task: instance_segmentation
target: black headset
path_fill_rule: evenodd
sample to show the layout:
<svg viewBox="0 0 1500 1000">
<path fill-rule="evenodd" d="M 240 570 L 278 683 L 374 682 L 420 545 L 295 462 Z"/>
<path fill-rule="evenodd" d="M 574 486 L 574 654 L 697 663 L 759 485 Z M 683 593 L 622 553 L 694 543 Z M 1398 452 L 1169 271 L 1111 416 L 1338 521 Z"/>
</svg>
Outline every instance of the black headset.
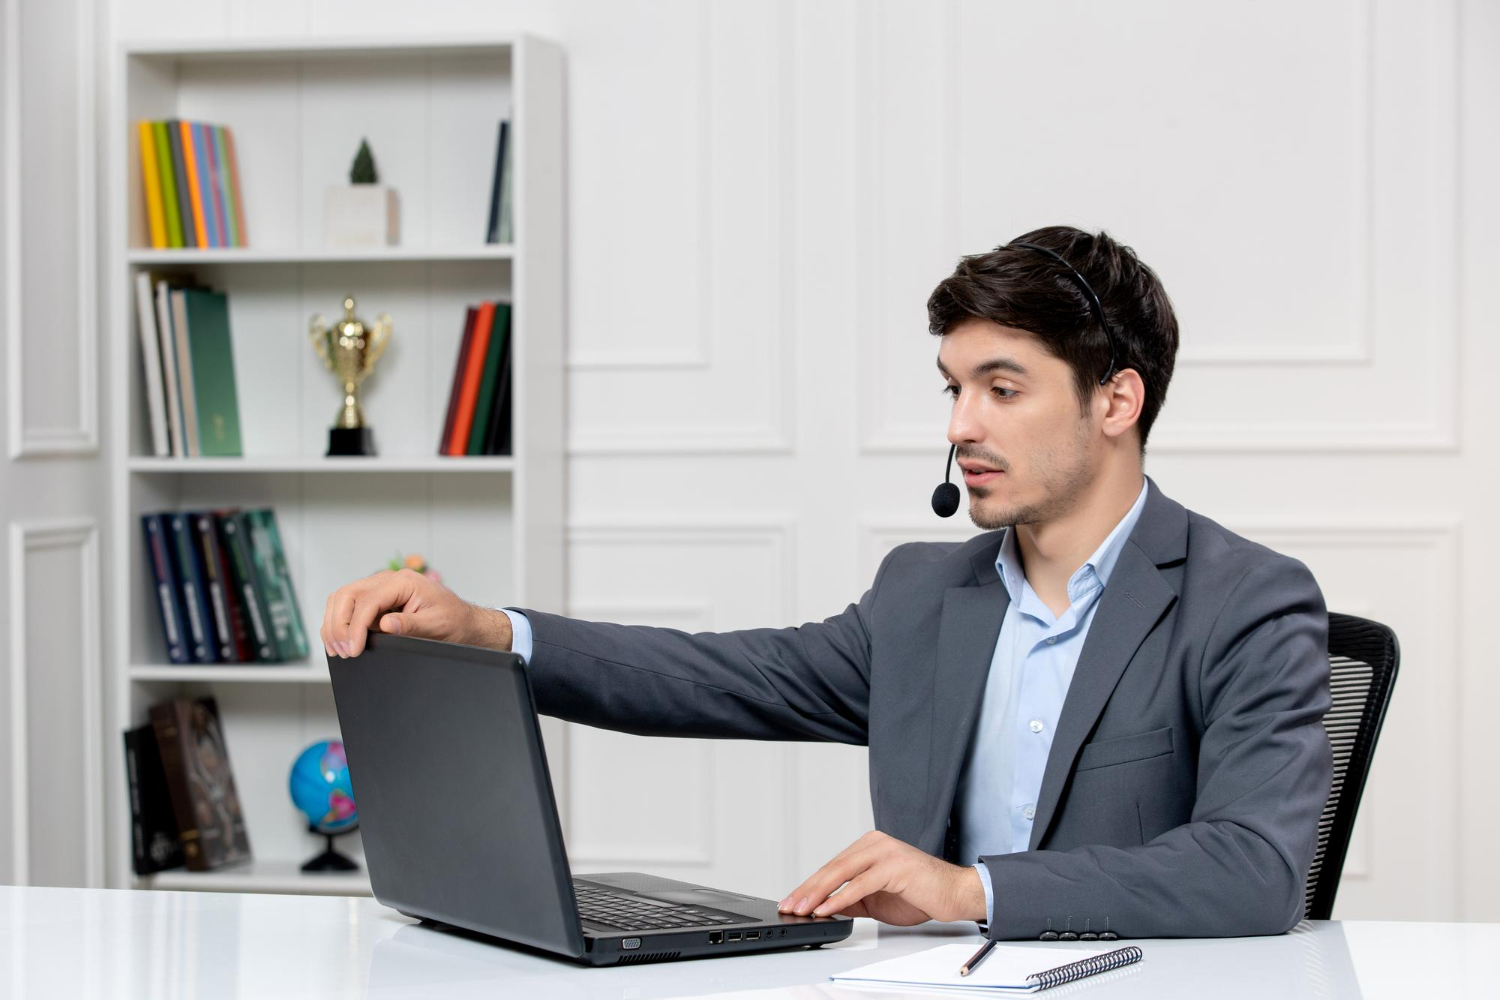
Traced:
<svg viewBox="0 0 1500 1000">
<path fill-rule="evenodd" d="M 994 249 L 1022 248 L 1037 252 L 1062 264 L 1088 301 L 1097 320 L 1106 335 L 1110 351 L 1110 363 L 1107 372 L 1099 381 L 1099 385 L 1104 386 L 1116 372 L 1117 359 L 1116 338 L 1106 318 L 1100 299 L 1080 272 L 1058 253 L 1048 248 L 1031 243 L 1017 242 L 1003 245 Z M 933 510 L 940 517 L 951 517 L 959 507 L 960 493 L 958 487 L 950 481 L 951 469 L 956 453 L 956 445 L 952 443 L 945 473 L 945 481 L 935 489 L 932 499 Z"/>
</svg>

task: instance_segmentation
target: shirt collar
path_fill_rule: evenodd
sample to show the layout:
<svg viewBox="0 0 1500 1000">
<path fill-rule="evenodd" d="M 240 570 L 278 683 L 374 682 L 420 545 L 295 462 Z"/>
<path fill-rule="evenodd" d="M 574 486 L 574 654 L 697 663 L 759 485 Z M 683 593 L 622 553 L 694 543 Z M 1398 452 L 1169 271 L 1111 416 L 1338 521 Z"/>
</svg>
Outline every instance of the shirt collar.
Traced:
<svg viewBox="0 0 1500 1000">
<path fill-rule="evenodd" d="M 1091 575 L 1097 578 L 1101 587 L 1106 586 L 1125 543 L 1129 538 L 1143 510 L 1148 492 L 1148 485 L 1143 475 L 1143 486 L 1133 505 L 1091 555 L 1070 577 L 1068 585 L 1069 600 L 1075 600 L 1085 580 Z M 1006 529 L 995 563 L 997 571 L 1012 601 L 1018 601 L 1024 579 L 1015 528 L 1011 526 Z"/>
</svg>

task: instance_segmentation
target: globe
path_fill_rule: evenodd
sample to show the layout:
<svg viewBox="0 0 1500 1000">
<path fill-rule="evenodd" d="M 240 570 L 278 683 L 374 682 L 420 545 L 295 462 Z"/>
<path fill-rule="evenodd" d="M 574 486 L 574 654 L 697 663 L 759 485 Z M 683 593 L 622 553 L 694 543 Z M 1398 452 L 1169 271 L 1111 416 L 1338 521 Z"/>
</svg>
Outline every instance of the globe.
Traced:
<svg viewBox="0 0 1500 1000">
<path fill-rule="evenodd" d="M 357 826 L 358 819 L 344 746 L 338 739 L 314 743 L 301 752 L 291 768 L 289 779 L 289 791 L 294 804 L 307 817 L 310 827 L 320 833 L 332 835 L 350 831 Z"/>
</svg>

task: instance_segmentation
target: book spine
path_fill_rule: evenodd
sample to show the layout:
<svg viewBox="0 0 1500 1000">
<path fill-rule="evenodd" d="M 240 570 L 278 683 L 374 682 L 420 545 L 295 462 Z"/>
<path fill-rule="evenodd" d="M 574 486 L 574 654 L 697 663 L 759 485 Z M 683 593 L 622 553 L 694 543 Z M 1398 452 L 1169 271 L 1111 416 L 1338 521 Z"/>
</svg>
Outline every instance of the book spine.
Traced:
<svg viewBox="0 0 1500 1000">
<path fill-rule="evenodd" d="M 308 655 L 309 645 L 285 551 L 274 510 L 267 507 L 259 512 L 270 550 L 272 568 L 279 583 L 286 607 L 286 625 L 287 639 L 281 641 L 281 648 L 285 656 L 304 657 Z"/>
<path fill-rule="evenodd" d="M 200 829 L 197 820 L 185 765 L 182 726 L 192 704 L 186 699 L 178 699 L 152 706 L 150 716 L 162 761 L 163 771 L 177 823 L 186 866 L 190 870 L 205 871 L 209 866 L 204 855 Z"/>
<path fill-rule="evenodd" d="M 141 517 L 152 576 L 169 662 L 180 664 L 192 662 L 187 639 L 183 631 L 183 616 L 180 600 L 180 591 L 167 537 L 166 519 L 161 514 L 146 514 Z"/>
<path fill-rule="evenodd" d="M 487 353 L 494 313 L 494 302 L 481 303 L 476 321 L 473 342 L 466 363 L 458 410 L 456 414 L 453 434 L 449 446 L 451 455 L 465 455 L 472 425 L 484 361 Z"/>
<path fill-rule="evenodd" d="M 258 657 L 251 640 L 246 608 L 235 585 L 230 556 L 224 543 L 221 528 L 226 512 L 214 511 L 199 515 L 200 530 L 212 551 L 216 567 L 216 573 L 223 595 L 223 601 L 229 622 L 231 643 L 235 662 L 246 663 L 254 662 Z"/>
<path fill-rule="evenodd" d="M 210 184 L 219 236 L 219 245 L 225 247 L 233 246 L 230 236 L 230 227 L 224 188 L 223 168 L 221 164 L 215 125 L 202 125 L 204 143 L 210 168 Z"/>
<path fill-rule="evenodd" d="M 205 456 L 236 457 L 242 454 L 239 416 L 227 298 L 225 293 L 191 287 L 183 292 L 191 365 L 194 404 L 196 408 L 200 453 Z"/>
<path fill-rule="evenodd" d="M 184 433 L 188 457 L 198 457 L 202 455 L 193 364 L 190 346 L 190 333 L 187 314 L 185 289 L 172 289 L 169 294 L 172 306 L 173 326 L 176 350 L 180 399 L 182 404 Z"/>
<path fill-rule="evenodd" d="M 217 662 L 211 636 L 211 616 L 187 516 L 178 512 L 167 516 L 170 528 L 171 546 L 177 562 L 178 579 L 181 585 L 187 630 L 193 661 L 200 663 Z"/>
<path fill-rule="evenodd" d="M 440 455 L 451 455 L 450 443 L 452 439 L 461 389 L 468 356 L 472 344 L 473 332 L 478 310 L 471 306 L 466 308 L 466 317 L 448 400 L 444 426 L 438 449 Z"/>
<path fill-rule="evenodd" d="M 149 723 L 124 732 L 125 760 L 131 813 L 132 867 L 135 874 L 144 876 L 159 871 L 182 866 L 184 860 L 176 819 L 170 800 L 153 726 Z"/>
<path fill-rule="evenodd" d="M 502 170 L 500 207 L 498 233 L 500 243 L 509 243 L 513 241 L 513 186 L 512 181 L 515 156 L 514 149 L 516 142 L 508 140 L 503 156 L 504 162 Z"/>
<path fill-rule="evenodd" d="M 184 246 L 182 222 L 176 177 L 179 170 L 172 156 L 172 149 L 165 121 L 156 121 L 151 124 L 162 181 L 162 195 L 168 244 L 172 248 L 180 248 Z"/>
<path fill-rule="evenodd" d="M 486 242 L 491 244 L 500 243 L 499 227 L 502 181 L 505 159 L 505 148 L 507 143 L 508 121 L 501 118 L 498 128 L 497 143 L 486 232 Z"/>
<path fill-rule="evenodd" d="M 497 306 L 496 326 L 503 334 L 503 340 L 498 381 L 481 454 L 489 455 L 509 454 L 510 399 L 514 350 L 514 337 L 510 328 L 511 310 L 507 304 L 502 303 Z"/>
<path fill-rule="evenodd" d="M 176 361 L 176 343 L 173 326 L 168 282 L 158 280 L 155 289 L 156 312 L 167 404 L 167 417 L 172 456 L 182 457 L 187 454 L 181 396 Z"/>
<path fill-rule="evenodd" d="M 250 541 L 251 564 L 257 580 L 265 596 L 265 605 L 271 635 L 283 659 L 298 655 L 292 627 L 292 616 L 296 614 L 294 594 L 287 589 L 286 580 L 278 570 L 276 558 L 276 544 L 271 533 L 274 515 L 269 509 L 258 509 L 249 512 L 246 525 Z"/>
<path fill-rule="evenodd" d="M 483 453 L 483 445 L 491 419 L 491 410 L 494 403 L 505 337 L 505 317 L 508 310 L 503 303 L 493 303 L 494 314 L 471 431 L 466 444 L 466 455 L 479 455 Z"/>
<path fill-rule="evenodd" d="M 235 195 L 225 140 L 225 128 L 221 126 L 211 126 L 217 176 L 217 188 L 222 198 L 222 207 L 228 234 L 228 246 L 239 247 L 243 245 L 239 235 L 239 222 L 235 208 Z"/>
<path fill-rule="evenodd" d="M 233 212 L 236 222 L 236 230 L 240 246 L 248 246 L 247 222 L 244 211 L 241 179 L 238 170 L 232 132 L 226 125 L 222 130 L 225 149 L 227 156 L 228 169 L 233 201 Z"/>
<path fill-rule="evenodd" d="M 152 275 L 146 271 L 138 271 L 135 277 L 135 287 L 139 335 L 142 352 L 142 362 L 154 454 L 159 457 L 170 455 L 170 443 L 168 435 L 159 334 L 157 329 Z"/>
<path fill-rule="evenodd" d="M 183 233 L 183 246 L 187 248 L 195 248 L 201 245 L 198 240 L 192 207 L 192 199 L 187 168 L 187 154 L 184 148 L 183 137 L 183 123 L 178 119 L 171 119 L 165 123 L 170 148 L 173 161 L 174 175 L 181 226 Z"/>
<path fill-rule="evenodd" d="M 220 574 L 220 560 L 210 514 L 194 514 L 190 519 L 194 541 L 203 569 L 204 586 L 208 596 L 214 637 L 218 659 L 222 662 L 231 663 L 237 660 L 227 604 L 224 582 Z"/>
<path fill-rule="evenodd" d="M 218 248 L 226 246 L 220 201 L 217 196 L 213 153 L 206 124 L 194 123 L 192 128 L 206 222 L 211 246 Z"/>
<path fill-rule="evenodd" d="M 152 248 L 162 249 L 167 246 L 166 228 L 163 210 L 161 176 L 156 154 L 156 146 L 151 122 L 143 119 L 138 122 L 137 134 L 140 151 L 143 185 L 146 202 L 148 228 Z"/>
<path fill-rule="evenodd" d="M 226 512 L 221 524 L 226 549 L 230 555 L 231 575 L 235 589 L 245 608 L 257 659 L 263 662 L 275 662 L 278 658 L 276 648 L 271 638 L 263 593 L 257 583 L 246 541 L 247 534 L 245 514 L 239 511 Z"/>
<path fill-rule="evenodd" d="M 206 210 L 202 195 L 203 190 L 200 175 L 200 165 L 197 159 L 192 124 L 181 120 L 178 124 L 186 171 L 193 226 L 197 247 L 204 248 L 212 247 L 208 234 Z"/>
</svg>

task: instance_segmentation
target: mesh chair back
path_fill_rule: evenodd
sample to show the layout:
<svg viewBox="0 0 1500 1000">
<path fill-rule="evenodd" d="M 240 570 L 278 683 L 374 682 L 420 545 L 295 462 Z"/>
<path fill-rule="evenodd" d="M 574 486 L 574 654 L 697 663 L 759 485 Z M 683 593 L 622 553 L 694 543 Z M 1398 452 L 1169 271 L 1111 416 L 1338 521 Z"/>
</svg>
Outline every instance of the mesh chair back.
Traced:
<svg viewBox="0 0 1500 1000">
<path fill-rule="evenodd" d="M 1360 800 L 1393 688 L 1399 660 L 1399 648 L 1395 634 L 1384 625 L 1358 617 L 1330 612 L 1328 647 L 1330 661 L 1332 705 L 1323 721 L 1332 746 L 1334 770 L 1330 793 L 1319 822 L 1317 847 L 1305 890 L 1305 909 L 1308 919 L 1330 919 Z"/>
</svg>

